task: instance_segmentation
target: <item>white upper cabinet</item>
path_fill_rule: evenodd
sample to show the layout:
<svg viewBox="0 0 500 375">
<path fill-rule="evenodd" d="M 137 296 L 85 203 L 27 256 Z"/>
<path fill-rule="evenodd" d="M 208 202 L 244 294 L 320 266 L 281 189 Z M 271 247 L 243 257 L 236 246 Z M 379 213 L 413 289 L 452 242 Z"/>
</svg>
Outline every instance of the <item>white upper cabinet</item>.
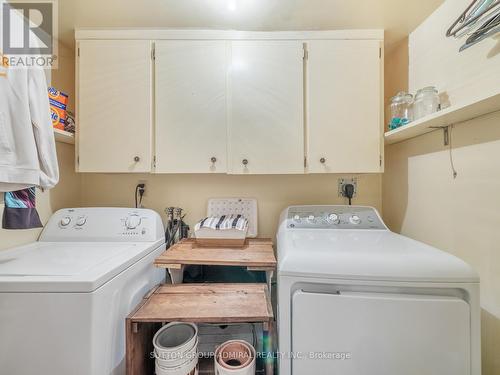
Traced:
<svg viewBox="0 0 500 375">
<path fill-rule="evenodd" d="M 337 173 L 374 173 L 382 171 L 383 143 L 383 121 L 382 100 L 383 96 L 382 75 L 383 67 L 382 42 L 378 40 L 314 40 L 307 43 L 308 54 L 306 79 L 307 111 L 307 172 L 312 173 L 332 172 Z"/>
<path fill-rule="evenodd" d="M 78 49 L 77 66 L 77 171 L 85 172 L 223 173 L 242 174 L 365 173 L 381 173 L 383 167 L 383 30 L 365 30 L 282 32 L 243 32 L 208 30 L 84 30 L 76 31 Z"/>
<path fill-rule="evenodd" d="M 152 75 L 151 42 L 142 40 L 83 40 L 78 43 L 77 70 L 77 169 L 81 172 L 147 172 L 151 170 L 152 114 Z"/>
<path fill-rule="evenodd" d="M 303 80 L 303 44 L 298 41 L 232 41 L 231 56 L 229 67 L 228 95 L 229 173 L 274 174 L 304 173 Z"/>
<path fill-rule="evenodd" d="M 226 60 L 228 41 L 206 41 L 173 40 L 155 42 L 155 103 L 156 113 L 155 128 L 156 162 L 155 173 L 227 173 L 226 74 L 227 76 Z"/>
</svg>

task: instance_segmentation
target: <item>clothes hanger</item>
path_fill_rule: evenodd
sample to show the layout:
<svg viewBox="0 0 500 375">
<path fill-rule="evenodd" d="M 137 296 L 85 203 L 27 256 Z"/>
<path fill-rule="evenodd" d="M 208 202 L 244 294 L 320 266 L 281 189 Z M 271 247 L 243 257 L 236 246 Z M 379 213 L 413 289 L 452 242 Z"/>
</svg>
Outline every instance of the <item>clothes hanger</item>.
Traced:
<svg viewBox="0 0 500 375">
<path fill-rule="evenodd" d="M 465 17 L 464 22 L 468 22 L 471 18 L 479 14 L 483 14 L 486 9 L 492 4 L 496 1 L 494 0 L 484 0 L 479 2 L 478 2 L 476 6 L 471 10 L 469 16 Z"/>
<path fill-rule="evenodd" d="M 457 35 L 460 31 L 469 26 L 473 26 L 488 13 L 500 5 L 500 0 L 474 0 L 459 17 L 453 23 L 447 31 L 445 36 L 449 37 L 452 36 L 457 37 Z M 455 27 L 459 24 L 462 24 L 457 28 Z M 466 33 L 461 33 L 461 37 Z"/>
<path fill-rule="evenodd" d="M 465 44 L 461 47 L 459 51 L 461 52 L 467 49 L 483 40 L 500 32 L 500 12 L 491 18 L 467 39 Z"/>
<path fill-rule="evenodd" d="M 456 27 L 459 23 L 463 24 L 466 20 L 470 21 L 470 17 L 467 17 L 467 15 L 473 8 L 476 9 L 481 5 L 487 1 L 488 0 L 482 0 L 480 4 L 478 4 L 480 0 L 473 0 L 473 1 L 465 10 L 453 23 L 449 28 L 446 33 L 446 37 L 455 36 L 458 31 L 460 31 L 460 29 L 454 31 L 455 25 Z M 473 7 L 476 6 L 476 8 Z"/>
<path fill-rule="evenodd" d="M 470 13 L 465 19 L 464 22 L 468 22 L 470 19 L 476 15 L 480 15 L 479 16 L 476 21 L 466 26 L 461 30 L 456 31 L 453 36 L 456 38 L 461 38 L 466 35 L 470 35 L 475 32 L 475 30 L 478 24 L 482 24 L 486 20 L 492 18 L 491 14 L 480 12 L 483 10 L 488 8 L 484 8 L 489 6 L 496 0 L 488 0 L 482 4 L 478 4 Z"/>
<path fill-rule="evenodd" d="M 500 33 L 500 24 L 499 26 L 495 28 L 484 34 L 483 34 L 473 41 L 467 43 L 460 47 L 459 52 L 461 52 L 469 48 L 487 38 L 496 34 L 496 33 Z"/>
</svg>

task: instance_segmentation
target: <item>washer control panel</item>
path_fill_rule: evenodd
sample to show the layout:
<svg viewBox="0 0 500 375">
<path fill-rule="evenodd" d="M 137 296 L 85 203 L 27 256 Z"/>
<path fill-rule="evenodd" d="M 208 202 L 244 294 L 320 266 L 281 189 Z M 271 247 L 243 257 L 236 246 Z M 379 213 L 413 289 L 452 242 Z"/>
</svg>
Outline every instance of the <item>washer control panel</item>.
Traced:
<svg viewBox="0 0 500 375">
<path fill-rule="evenodd" d="M 42 233 L 40 239 L 46 241 L 64 241 L 68 240 L 75 241 L 154 241 L 164 238 L 164 231 L 162 221 L 160 217 L 156 212 L 146 209 L 122 208 L 71 208 L 60 210 L 53 214 Z"/>
<path fill-rule="evenodd" d="M 330 206 L 293 206 L 288 208 L 286 227 L 292 229 L 351 229 L 361 229 L 386 230 L 387 228 L 374 208 L 362 206 L 341 206 L 334 205 Z"/>
</svg>

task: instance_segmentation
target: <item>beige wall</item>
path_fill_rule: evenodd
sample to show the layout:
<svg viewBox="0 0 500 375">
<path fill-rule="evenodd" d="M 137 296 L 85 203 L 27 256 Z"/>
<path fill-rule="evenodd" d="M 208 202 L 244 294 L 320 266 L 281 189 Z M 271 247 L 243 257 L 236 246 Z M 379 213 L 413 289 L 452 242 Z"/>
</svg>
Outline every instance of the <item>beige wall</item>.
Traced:
<svg viewBox="0 0 500 375">
<path fill-rule="evenodd" d="M 383 196 L 384 218 L 391 229 L 449 252 L 465 260 L 479 272 L 481 279 L 483 375 L 500 375 L 500 186 L 500 112 L 453 127 L 452 133 L 453 157 L 458 176 L 453 179 L 450 167 L 450 150 L 443 146 L 442 132 L 438 131 L 386 148 L 386 172 L 383 178 Z"/>
<path fill-rule="evenodd" d="M 384 77 L 385 83 L 384 91 L 385 95 L 385 128 L 387 131 L 390 120 L 390 112 L 389 107 L 390 103 L 390 99 L 400 91 L 408 91 L 408 69 L 409 65 L 408 52 L 408 38 L 406 38 L 398 43 L 395 48 L 385 55 Z"/>
<path fill-rule="evenodd" d="M 176 174 L 172 175 L 98 174 L 82 174 L 82 205 L 87 206 L 133 206 L 134 188 L 139 181 L 146 181 L 147 191 L 143 201 L 144 205 L 157 211 L 165 218 L 164 207 L 175 206 L 184 208 L 187 213 L 187 222 L 192 225 L 198 220 L 206 215 L 207 198 L 218 197 L 252 197 L 258 199 L 259 221 L 259 236 L 274 237 L 280 212 L 287 206 L 295 204 L 345 204 L 345 200 L 337 195 L 337 175 L 275 175 L 255 176 Z M 381 209 L 381 175 L 372 175 L 358 175 L 358 197 L 354 199 L 354 203 L 374 206 Z"/>
<path fill-rule="evenodd" d="M 482 331 L 482 358 L 484 375 L 500 375 L 500 230 L 500 116 L 498 112 L 454 126 L 452 133 L 452 156 L 458 174 L 455 180 L 452 175 L 450 160 L 450 148 L 443 145 L 443 136 L 440 130 L 397 144 L 386 147 L 385 168 L 383 179 L 383 198 L 384 218 L 391 229 L 449 252 L 465 260 L 479 272 L 481 279 Z M 408 87 L 409 80 L 413 89 L 433 83 L 449 95 L 452 103 L 462 103 L 500 86 L 500 53 L 495 53 L 498 46 L 492 39 L 461 54 L 457 53 L 461 42 L 444 38 L 444 32 L 457 10 L 468 4 L 466 0 L 449 0 L 410 36 L 410 69 L 402 72 L 398 65 L 403 62 L 408 66 L 408 45 L 401 45 L 386 58 L 386 91 Z"/>
</svg>

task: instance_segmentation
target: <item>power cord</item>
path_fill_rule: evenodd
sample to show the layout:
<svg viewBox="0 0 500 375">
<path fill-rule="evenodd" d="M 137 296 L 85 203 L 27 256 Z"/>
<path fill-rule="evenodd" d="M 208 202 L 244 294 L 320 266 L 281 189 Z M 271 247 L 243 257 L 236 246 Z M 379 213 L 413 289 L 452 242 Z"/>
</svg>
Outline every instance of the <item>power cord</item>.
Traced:
<svg viewBox="0 0 500 375">
<path fill-rule="evenodd" d="M 350 205 L 353 203 L 351 202 L 354 194 L 354 185 L 352 184 L 345 184 L 343 187 L 343 192 L 344 196 L 348 198 L 348 204 Z"/>
<path fill-rule="evenodd" d="M 141 183 L 136 186 L 135 193 L 135 208 L 142 207 L 142 202 L 143 196 L 145 192 L 145 184 Z M 138 195 L 139 197 L 139 203 L 138 200 Z"/>
</svg>

